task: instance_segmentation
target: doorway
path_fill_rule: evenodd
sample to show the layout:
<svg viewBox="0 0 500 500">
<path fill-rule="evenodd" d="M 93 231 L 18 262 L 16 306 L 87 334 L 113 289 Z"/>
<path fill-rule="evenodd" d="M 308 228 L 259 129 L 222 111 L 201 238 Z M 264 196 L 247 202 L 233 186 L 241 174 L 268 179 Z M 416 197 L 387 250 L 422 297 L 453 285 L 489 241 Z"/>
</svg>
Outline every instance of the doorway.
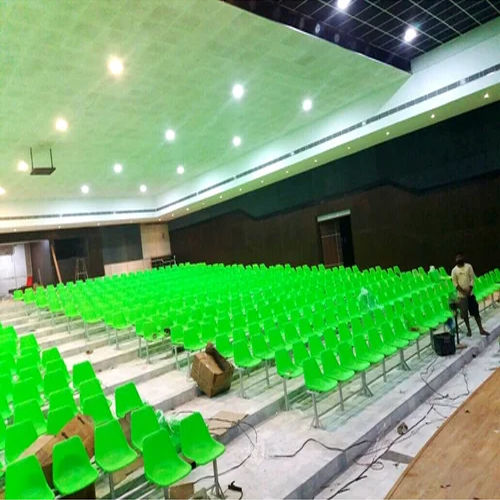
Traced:
<svg viewBox="0 0 500 500">
<path fill-rule="evenodd" d="M 343 265 L 347 267 L 354 265 L 354 255 L 351 226 L 350 209 L 344 211 L 322 215 L 317 218 L 323 258 L 323 262 L 326 268 Z"/>
</svg>

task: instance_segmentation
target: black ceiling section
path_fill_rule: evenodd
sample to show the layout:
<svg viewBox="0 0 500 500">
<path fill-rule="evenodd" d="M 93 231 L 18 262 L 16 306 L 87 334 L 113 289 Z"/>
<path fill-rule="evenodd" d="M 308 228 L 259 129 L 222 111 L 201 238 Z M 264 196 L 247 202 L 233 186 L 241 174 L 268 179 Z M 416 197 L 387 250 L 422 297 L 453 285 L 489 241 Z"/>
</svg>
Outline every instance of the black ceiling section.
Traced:
<svg viewBox="0 0 500 500">
<path fill-rule="evenodd" d="M 342 10 L 337 7 L 337 0 L 221 0 L 227 3 L 274 21 L 287 25 L 406 71 L 410 71 L 411 59 L 426 52 L 491 20 L 500 15 L 500 0 L 352 0 L 346 9 Z M 408 26 L 416 28 L 418 35 L 410 44 L 404 41 L 403 36 Z"/>
</svg>

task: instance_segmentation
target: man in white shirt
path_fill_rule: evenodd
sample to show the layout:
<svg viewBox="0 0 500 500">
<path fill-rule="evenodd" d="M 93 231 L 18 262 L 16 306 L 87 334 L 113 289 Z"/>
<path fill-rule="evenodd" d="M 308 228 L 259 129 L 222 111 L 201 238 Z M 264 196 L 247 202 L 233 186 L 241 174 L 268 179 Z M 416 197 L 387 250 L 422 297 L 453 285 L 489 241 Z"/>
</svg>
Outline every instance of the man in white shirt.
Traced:
<svg viewBox="0 0 500 500">
<path fill-rule="evenodd" d="M 484 330 L 479 313 L 479 308 L 476 299 L 472 292 L 474 283 L 474 271 L 470 264 L 465 262 L 463 253 L 456 254 L 456 264 L 451 273 L 452 282 L 457 291 L 458 303 L 461 314 L 467 328 L 467 336 L 472 336 L 469 319 L 469 312 L 474 317 L 479 329 L 480 335 L 490 335 Z"/>
</svg>

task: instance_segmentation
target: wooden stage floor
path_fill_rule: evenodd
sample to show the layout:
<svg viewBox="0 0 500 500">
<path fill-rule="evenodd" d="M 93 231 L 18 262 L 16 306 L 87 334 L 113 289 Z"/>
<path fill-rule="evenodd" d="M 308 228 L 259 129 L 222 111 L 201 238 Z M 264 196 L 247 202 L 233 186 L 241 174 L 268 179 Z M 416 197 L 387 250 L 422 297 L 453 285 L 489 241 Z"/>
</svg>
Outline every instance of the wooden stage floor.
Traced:
<svg viewBox="0 0 500 500">
<path fill-rule="evenodd" d="M 498 368 L 450 417 L 439 429 L 420 451 L 397 481 L 386 497 L 390 499 L 450 499 L 454 498 L 481 499 L 500 499 L 500 368 Z"/>
</svg>

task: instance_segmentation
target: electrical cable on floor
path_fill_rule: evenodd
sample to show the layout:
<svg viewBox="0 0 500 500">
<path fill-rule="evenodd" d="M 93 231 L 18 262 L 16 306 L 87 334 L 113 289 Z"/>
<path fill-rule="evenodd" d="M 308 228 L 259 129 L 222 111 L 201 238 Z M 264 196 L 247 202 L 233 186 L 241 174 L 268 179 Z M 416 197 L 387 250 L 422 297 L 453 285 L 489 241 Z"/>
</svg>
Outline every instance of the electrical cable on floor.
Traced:
<svg viewBox="0 0 500 500">
<path fill-rule="evenodd" d="M 351 445 L 346 448 L 340 448 L 327 445 L 320 441 L 314 438 L 309 438 L 303 442 L 301 446 L 294 452 L 290 454 L 273 454 L 268 456 L 271 458 L 292 458 L 296 456 L 299 452 L 303 450 L 308 443 L 313 442 L 318 444 L 326 449 L 332 451 L 336 451 L 344 453 L 353 448 L 361 445 L 367 443 L 373 444 L 373 441 L 365 440 L 360 441 L 355 443 Z"/>
</svg>

